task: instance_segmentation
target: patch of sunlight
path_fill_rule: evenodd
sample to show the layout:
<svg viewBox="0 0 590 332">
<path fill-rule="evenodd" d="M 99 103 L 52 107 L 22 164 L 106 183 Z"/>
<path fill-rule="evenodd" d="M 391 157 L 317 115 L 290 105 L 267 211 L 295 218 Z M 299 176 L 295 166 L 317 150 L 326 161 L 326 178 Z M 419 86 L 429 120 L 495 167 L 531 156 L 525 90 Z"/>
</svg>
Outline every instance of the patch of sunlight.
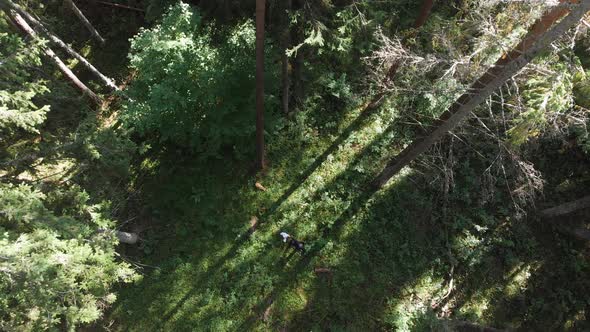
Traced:
<svg viewBox="0 0 590 332">
<path fill-rule="evenodd" d="M 333 154 L 327 157 L 326 159 L 305 182 L 303 187 L 291 196 L 288 201 L 296 202 L 300 202 L 304 200 L 314 193 L 324 191 L 326 186 L 331 183 L 339 176 L 347 170 L 351 162 L 365 152 L 364 148 L 368 146 L 382 134 L 394 118 L 386 114 L 389 110 L 382 110 L 361 127 L 347 137 Z M 358 108 L 351 112 L 354 116 L 351 117 L 350 122 L 360 115 L 363 108 Z M 352 148 L 356 146 L 361 148 Z"/>
<path fill-rule="evenodd" d="M 88 58 L 91 53 L 92 49 L 92 47 L 88 44 L 87 44 L 83 46 L 79 53 L 83 56 L 87 58 Z"/>
<path fill-rule="evenodd" d="M 379 157 L 371 158 L 372 151 L 364 150 L 381 137 L 387 127 L 394 117 L 389 114 L 392 110 L 381 110 L 365 121 L 362 126 L 343 141 L 335 152 L 324 161 L 283 204 L 280 209 L 282 214 L 280 219 L 273 223 L 272 234 L 267 234 L 267 239 L 279 230 L 300 224 L 302 220 L 313 221 L 306 224 L 306 234 L 312 234 L 317 231 L 319 224 L 316 220 L 322 220 L 324 224 L 329 224 L 336 220 L 324 220 L 328 217 L 332 218 L 339 215 L 349 207 L 350 202 L 340 198 L 338 185 L 335 189 L 336 194 L 329 189 L 339 177 L 349 170 L 353 162 L 362 156 L 363 160 L 375 164 Z M 351 112 L 355 116 L 351 116 L 349 124 L 353 122 L 363 109 L 359 108 Z M 300 232 L 299 236 L 306 236 Z M 319 194 L 319 199 L 314 198 Z"/>
<path fill-rule="evenodd" d="M 471 267 L 477 264 L 481 263 L 482 259 L 488 254 L 491 249 L 489 246 L 485 245 L 483 238 L 481 238 L 467 229 L 463 229 L 452 241 L 453 252 L 462 257 L 466 262 L 468 267 Z M 459 217 L 456 222 L 459 224 L 469 222 L 466 220 L 461 220 Z"/>
<path fill-rule="evenodd" d="M 72 70 L 78 65 L 80 61 L 78 59 L 72 58 L 70 59 L 68 59 L 65 61 L 67 66 L 68 67 Z"/>
<path fill-rule="evenodd" d="M 484 313 L 490 308 L 491 299 L 494 294 L 492 289 L 488 288 L 488 289 L 478 292 L 471 297 L 464 305 L 459 308 L 460 315 L 468 317 L 476 317 L 480 319 L 484 317 Z"/>
<path fill-rule="evenodd" d="M 37 165 L 33 171 L 28 170 L 20 174 L 16 179 L 30 181 L 59 182 L 63 182 L 68 180 L 73 176 L 75 168 L 77 167 L 76 160 L 72 158 L 61 159 L 55 162 L 44 164 L 43 162 L 43 158 L 39 158 L 30 164 L 32 165 Z"/>
<path fill-rule="evenodd" d="M 141 162 L 140 169 L 145 172 L 154 170 L 159 166 L 159 162 L 160 163 L 158 159 L 154 159 L 146 158 Z"/>
<path fill-rule="evenodd" d="M 412 174 L 413 170 L 410 166 L 406 166 L 400 170 L 396 175 L 389 180 L 383 188 L 384 189 L 389 189 L 399 183 L 408 176 Z M 386 191 L 387 190 L 382 190 L 382 192 Z"/>
<path fill-rule="evenodd" d="M 540 265 L 538 262 L 533 262 L 529 263 L 523 263 L 516 266 L 511 270 L 507 277 L 508 283 L 504 289 L 504 293 L 506 297 L 514 297 L 522 293 L 527 287 L 528 281 L 530 277 L 533 272 L 539 269 Z"/>
<path fill-rule="evenodd" d="M 564 325 L 564 329 L 568 329 L 575 330 L 577 324 L 575 323 L 580 322 L 584 322 L 588 320 L 586 319 L 590 319 L 590 317 L 588 317 L 587 318 L 585 309 L 584 308 L 579 311 L 572 317 L 566 321 Z"/>
<path fill-rule="evenodd" d="M 398 296 L 390 299 L 383 315 L 382 321 L 388 325 L 393 327 L 394 331 L 414 331 L 416 322 L 422 317 L 426 316 L 431 309 L 431 305 L 443 296 L 445 291 L 443 278 L 433 276 L 432 271 L 428 271 L 420 277 L 416 279 L 414 283 L 403 287 Z"/>
<path fill-rule="evenodd" d="M 298 287 L 294 289 L 289 289 L 283 292 L 281 292 L 279 297 L 274 301 L 272 307 L 271 305 L 269 313 L 274 314 L 274 310 L 277 310 L 276 315 L 280 315 L 281 320 L 285 321 L 289 321 L 299 312 L 305 310 L 308 304 L 309 300 L 304 288 Z"/>
</svg>

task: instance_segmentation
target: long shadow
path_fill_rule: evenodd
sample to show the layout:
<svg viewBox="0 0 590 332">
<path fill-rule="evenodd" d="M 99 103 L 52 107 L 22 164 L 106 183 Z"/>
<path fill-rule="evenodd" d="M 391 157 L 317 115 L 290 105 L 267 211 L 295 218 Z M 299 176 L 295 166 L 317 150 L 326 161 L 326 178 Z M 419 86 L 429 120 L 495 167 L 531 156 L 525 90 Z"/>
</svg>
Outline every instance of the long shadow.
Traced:
<svg viewBox="0 0 590 332">
<path fill-rule="evenodd" d="M 373 111 L 378 107 L 373 107 L 368 112 L 366 108 L 319 157 L 293 182 L 290 186 L 264 213 L 259 216 L 259 223 L 256 229 L 260 229 L 267 221 L 272 219 L 272 217 L 278 209 L 305 181 L 327 158 L 330 154 L 334 153 L 341 144 L 349 137 L 351 133 L 358 129 Z M 214 276 L 218 273 L 225 262 L 230 258 L 235 256 L 239 248 L 247 241 L 255 230 L 251 229 L 239 235 L 238 240 L 234 242 L 232 246 L 224 256 L 219 259 L 208 271 L 212 271 Z M 182 308 L 185 302 L 197 293 L 200 290 L 196 287 L 185 294 L 177 304 L 173 308 L 163 315 L 161 326 L 168 321 Z M 211 278 L 212 274 L 208 273 L 194 283 L 199 284 L 206 277 Z M 358 160 L 362 157 L 359 155 Z"/>
<path fill-rule="evenodd" d="M 379 103 L 385 95 L 377 95 L 370 103 L 366 105 L 358 116 L 351 122 L 331 145 L 319 156 L 314 161 L 289 187 L 263 214 L 259 215 L 259 223 L 256 229 L 260 229 L 276 212 L 279 208 L 318 168 L 321 164 L 327 160 L 328 156 L 334 153 L 342 143 L 344 143 L 352 133 L 360 128 L 368 117 L 379 109 Z M 239 237 L 225 255 L 219 259 L 210 269 L 214 275 L 218 273 L 225 262 L 230 258 L 236 255 L 238 249 L 247 241 L 254 230 L 248 230 Z M 200 290 L 196 287 L 185 294 L 181 299 L 171 310 L 164 314 L 160 325 L 162 325 L 169 321 L 183 306 L 186 302 Z M 353 164 L 359 161 L 363 155 L 361 152 Z M 196 284 L 203 280 L 195 280 Z M 208 273 L 207 276 L 209 279 L 212 275 Z"/>
<path fill-rule="evenodd" d="M 526 282 L 526 288 L 520 292 L 510 297 L 500 299 L 496 305 L 490 308 L 488 314 L 497 322 L 510 322 L 518 331 L 544 330 L 560 331 L 585 331 L 590 330 L 590 321 L 586 318 L 590 308 L 586 295 L 590 292 L 590 283 L 586 277 L 590 271 L 587 260 L 590 249 L 584 241 L 579 241 L 559 232 L 551 225 L 541 223 L 533 228 L 533 238 L 538 244 L 538 253 L 530 262 L 539 266 L 532 270 Z M 590 215 L 590 210 L 579 212 L 570 216 L 572 222 L 583 220 Z M 530 220 L 531 223 L 539 223 L 535 220 Z"/>
<path fill-rule="evenodd" d="M 333 226 L 324 230 L 321 238 L 315 242 L 313 246 L 301 260 L 295 265 L 285 272 L 288 277 L 282 279 L 273 289 L 259 304 L 256 308 L 254 313 L 237 329 L 241 331 L 251 330 L 259 317 L 273 301 L 276 297 L 293 283 L 297 281 L 304 271 L 306 271 L 313 259 L 326 245 L 328 241 L 320 241 L 330 238 L 337 238 L 346 222 L 365 206 L 365 204 L 371 197 L 375 193 L 375 189 L 370 189 L 361 194 L 351 203 L 349 208 L 342 213 L 338 219 L 334 222 Z"/>
<path fill-rule="evenodd" d="M 195 284 L 201 284 L 205 279 L 212 278 L 221 271 L 221 268 L 226 261 L 231 257 L 235 256 L 238 250 L 249 238 L 251 234 L 250 232 L 246 232 L 241 235 L 238 241 L 235 241 L 231 248 L 229 249 L 227 253 L 217 260 L 217 261 L 201 278 L 194 280 Z M 188 292 L 167 312 L 163 315 L 159 325 L 157 326 L 159 330 L 181 309 L 188 299 L 195 295 L 201 289 L 194 287 Z M 209 271 L 212 271 L 213 274 L 210 274 Z"/>
<path fill-rule="evenodd" d="M 352 121 L 323 153 L 315 159 L 313 163 L 302 173 L 297 178 L 289 187 L 268 209 L 266 215 L 273 214 L 311 175 L 326 161 L 328 157 L 336 151 L 340 145 L 346 141 L 350 136 L 354 132 L 360 128 L 367 118 L 374 114 L 379 110 L 381 103 L 385 97 L 385 93 L 379 93 L 372 98 L 370 102 L 365 105 L 356 119 Z M 261 218 L 261 221 L 263 222 L 267 219 Z"/>
<path fill-rule="evenodd" d="M 267 294 L 254 309 L 252 314 L 245 322 L 241 324 L 238 330 L 249 330 L 253 327 L 257 320 L 278 295 L 299 279 L 302 274 L 307 271 L 310 264 L 317 255 L 325 247 L 328 242 L 327 240 L 339 237 L 343 227 L 361 210 L 365 207 L 368 201 L 374 196 L 378 189 L 364 184 L 372 178 L 372 174 L 363 176 L 357 184 L 360 190 L 360 194 L 356 195 L 352 200 L 345 211 L 343 211 L 333 223 L 324 225 L 320 237 L 314 240 L 313 245 L 308 250 L 305 256 L 300 259 L 295 265 L 283 272 L 284 277 L 273 287 L 272 291 Z M 337 191 L 338 185 L 344 182 L 349 183 L 349 178 L 353 173 L 357 176 L 355 169 L 358 164 L 364 159 L 371 148 L 381 143 L 393 129 L 392 124 L 384 133 L 363 149 L 348 166 L 346 170 L 340 174 L 329 184 L 324 188 L 313 195 L 310 201 L 315 201 L 323 193 Z M 341 198 L 346 202 L 349 198 Z"/>
<path fill-rule="evenodd" d="M 297 278 L 297 275 L 310 263 L 313 258 L 326 244 L 319 239 L 316 239 L 313 246 L 309 249 L 307 255 L 297 262 L 295 266 L 281 273 L 290 277 L 281 279 L 274 291 L 263 300 L 262 303 L 273 299 L 275 295 Z M 346 211 L 335 221 L 331 227 L 325 227 L 322 234 L 322 239 L 327 238 L 337 233 L 350 217 L 363 207 L 363 203 L 371 197 L 376 190 L 370 189 L 359 194 Z M 383 139 L 387 137 L 393 129 L 391 125 L 378 139 L 376 139 L 355 156 L 355 159 L 350 163 L 345 171 L 334 179 L 322 192 L 328 192 L 335 189 L 340 182 L 348 181 L 348 177 L 355 172 L 355 168 L 372 148 L 378 144 L 383 144 Z M 199 285 L 206 279 L 213 280 L 223 272 L 222 265 L 236 255 L 239 248 L 249 239 L 252 232 L 249 230 L 241 235 L 224 256 L 217 260 L 215 264 L 198 280 L 195 280 L 194 284 Z M 159 326 L 162 327 L 181 310 L 187 301 L 201 290 L 199 286 L 195 286 L 183 296 L 181 300 L 170 310 L 165 314 Z M 282 194 L 282 198 L 273 204 L 275 207 L 268 210 L 260 216 L 260 219 L 265 221 L 272 220 L 277 209 L 287 196 Z M 241 271 L 244 265 L 249 265 L 258 259 L 251 259 L 233 268 L 233 270 Z M 264 245 L 263 253 L 272 249 L 277 245 L 272 242 L 267 241 Z M 338 142 L 343 142 L 347 137 L 342 137 Z M 359 126 L 361 120 L 356 119 L 357 126 Z M 313 196 L 315 197 L 321 193 L 317 193 Z M 260 229 L 262 223 L 256 228 Z M 243 328 L 249 323 L 244 323 Z M 311 168 L 316 169 L 318 165 Z M 333 145 L 335 149 L 338 145 Z M 371 178 L 369 174 L 366 178 Z M 291 189 L 290 192 L 295 191 Z"/>
<path fill-rule="evenodd" d="M 412 257 L 413 261 L 405 262 L 402 253 L 406 247 L 412 250 L 422 249 L 428 251 L 422 255 L 432 260 L 441 259 L 444 254 L 434 249 L 436 245 L 427 229 L 423 229 L 422 225 L 428 223 L 429 199 L 417 200 L 415 196 L 418 192 L 411 174 L 396 182 L 395 186 L 382 194 L 367 208 L 358 231 L 346 238 L 342 245 L 347 247 L 347 251 L 337 265 L 329 267 L 333 274 L 333 281 L 327 283 L 319 278 L 314 281 L 314 293 L 305 308 L 296 314 L 295 318 L 285 325 L 285 331 L 313 330 L 319 327 L 322 330 L 385 330 L 377 317 L 389 297 L 400 294 L 402 289 L 410 287 L 412 282 L 431 267 L 430 261 L 421 261 L 416 257 Z M 360 207 L 354 208 L 347 213 L 357 214 Z M 338 236 L 341 229 L 335 229 L 335 235 Z M 358 204 L 363 205 L 361 196 Z M 342 228 L 342 222 L 337 225 Z"/>
</svg>

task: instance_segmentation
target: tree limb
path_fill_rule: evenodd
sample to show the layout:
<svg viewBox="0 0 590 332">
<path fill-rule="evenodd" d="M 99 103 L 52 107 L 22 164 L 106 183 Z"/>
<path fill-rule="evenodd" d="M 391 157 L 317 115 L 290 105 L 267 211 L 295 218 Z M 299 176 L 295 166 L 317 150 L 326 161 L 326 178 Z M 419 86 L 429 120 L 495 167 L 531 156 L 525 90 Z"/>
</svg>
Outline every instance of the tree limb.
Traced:
<svg viewBox="0 0 590 332">
<path fill-rule="evenodd" d="M 562 204 L 551 208 L 545 209 L 539 212 L 539 216 L 544 219 L 549 218 L 555 217 L 571 213 L 578 210 L 590 207 L 590 195 L 583 198 L 573 201 Z"/>
<path fill-rule="evenodd" d="M 99 45 L 103 45 L 105 44 L 105 40 L 93 26 L 90 22 L 78 8 L 72 0 L 64 0 L 64 1 L 72 10 L 75 14 L 82 22 L 85 26 L 91 33 L 94 38 L 101 44 Z"/>
<path fill-rule="evenodd" d="M 85 95 L 89 97 L 96 105 L 100 105 L 102 102 L 101 98 L 99 97 L 81 81 L 78 78 L 49 47 L 44 47 L 44 53 L 57 65 L 60 70 L 70 81 L 73 85 Z M 20 28 L 22 32 L 34 39 L 38 38 L 37 34 L 17 12 L 13 10 L 5 10 L 6 15 L 12 19 L 16 25 Z"/>
<path fill-rule="evenodd" d="M 15 11 L 43 33 L 54 43 L 66 51 L 70 55 L 75 58 L 102 81 L 106 86 L 115 91 L 119 91 L 120 90 L 113 81 L 104 75 L 87 60 L 50 31 L 39 21 L 19 6 L 11 1 L 9 0 L 0 0 L 0 3 Z"/>
</svg>

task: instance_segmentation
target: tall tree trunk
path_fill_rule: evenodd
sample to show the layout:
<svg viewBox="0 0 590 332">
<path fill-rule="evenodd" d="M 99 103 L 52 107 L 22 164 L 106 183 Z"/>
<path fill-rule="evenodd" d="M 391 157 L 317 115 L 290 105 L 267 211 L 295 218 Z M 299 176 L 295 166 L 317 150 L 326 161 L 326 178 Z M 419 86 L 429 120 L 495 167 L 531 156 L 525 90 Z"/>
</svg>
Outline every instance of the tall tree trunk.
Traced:
<svg viewBox="0 0 590 332">
<path fill-rule="evenodd" d="M 73 85 L 85 95 L 89 97 L 95 104 L 100 105 L 102 101 L 99 97 L 82 82 L 75 75 L 61 60 L 49 47 L 45 47 L 44 52 L 58 67 L 63 74 L 68 78 Z M 36 39 L 37 35 L 24 19 L 15 11 L 9 10 L 5 10 L 5 12 L 17 25 L 23 32 L 31 37 L 31 38 Z"/>
<path fill-rule="evenodd" d="M 259 171 L 264 170 L 265 166 L 264 131 L 264 39 L 265 17 L 265 0 L 256 0 L 256 166 Z"/>
<path fill-rule="evenodd" d="M 85 67 L 101 80 L 106 86 L 113 90 L 118 91 L 119 89 L 112 80 L 104 75 L 82 56 L 65 43 L 59 38 L 48 30 L 44 25 L 23 9 L 9 0 L 0 0 L 0 4 L 1 4 L 15 11 L 24 18 L 31 24 L 36 27 L 54 43 L 60 47 L 73 57 L 75 58 Z"/>
<path fill-rule="evenodd" d="M 282 46 L 283 50 L 282 57 L 282 106 L 284 114 L 287 115 L 289 114 L 290 82 L 289 63 L 289 58 L 286 52 L 289 49 L 291 41 L 290 38 L 290 26 L 289 13 L 291 9 L 292 5 L 292 0 L 286 0 L 286 9 L 283 14 L 284 18 L 284 23 L 282 39 Z"/>
<path fill-rule="evenodd" d="M 388 163 L 384 170 L 378 175 L 372 183 L 373 188 L 380 188 L 404 167 L 429 148 L 445 134 L 457 126 L 480 104 L 507 80 L 515 75 L 535 57 L 554 41 L 571 28 L 575 27 L 590 8 L 590 0 L 582 0 L 579 5 L 560 6 L 548 12 L 531 27 L 527 36 L 509 53 L 502 57 L 479 79 L 442 115 L 428 135 L 416 140 Z M 571 9 L 571 13 L 555 26 L 548 30 L 557 20 L 567 14 Z"/>
<path fill-rule="evenodd" d="M 424 25 L 432 9 L 434 2 L 434 0 L 424 0 L 424 1 L 421 8 L 420 13 L 415 22 L 414 26 L 415 28 L 419 28 L 423 25 Z"/>
<path fill-rule="evenodd" d="M 104 45 L 105 44 L 105 40 L 93 26 L 90 22 L 78 8 L 72 0 L 64 0 L 66 4 L 70 7 L 77 17 L 81 20 L 85 27 L 89 30 L 92 35 L 100 44 L 100 45 Z"/>
<path fill-rule="evenodd" d="M 296 52 L 295 57 L 293 63 L 293 87 L 294 101 L 299 104 L 303 103 L 304 92 L 303 81 L 304 59 L 304 47 Z M 298 22 L 295 28 L 295 40 L 294 44 L 298 44 L 304 41 L 304 32 L 303 27 L 301 22 Z"/>
</svg>

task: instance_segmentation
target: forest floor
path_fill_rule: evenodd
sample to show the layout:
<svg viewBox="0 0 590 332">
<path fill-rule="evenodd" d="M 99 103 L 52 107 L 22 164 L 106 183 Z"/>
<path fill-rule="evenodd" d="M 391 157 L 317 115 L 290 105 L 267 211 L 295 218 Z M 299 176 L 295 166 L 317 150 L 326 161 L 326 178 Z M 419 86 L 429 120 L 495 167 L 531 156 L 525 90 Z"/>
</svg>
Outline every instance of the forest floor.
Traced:
<svg viewBox="0 0 590 332">
<path fill-rule="evenodd" d="M 247 170 L 247 165 L 230 159 L 205 162 L 179 154 L 164 154 L 143 160 L 141 172 L 146 175 L 143 190 L 151 217 L 143 246 L 142 262 L 149 265 L 141 282 L 120 290 L 119 299 L 110 316 L 115 330 L 139 331 L 144 330 L 374 330 L 378 329 L 413 330 L 443 329 L 447 319 L 476 321 L 480 324 L 504 328 L 547 327 L 552 330 L 579 327 L 587 305 L 575 289 L 584 289 L 585 281 L 560 282 L 583 271 L 585 251 L 575 244 L 563 246 L 552 229 L 536 231 L 537 226 L 509 218 L 506 214 L 470 215 L 473 211 L 460 206 L 451 209 L 466 209 L 463 221 L 443 222 L 437 207 L 437 193 L 432 193 L 420 172 L 408 168 L 383 190 L 371 195 L 365 188 L 370 180 L 396 150 L 395 108 L 384 108 L 358 121 L 362 107 L 349 109 L 340 123 L 319 124 L 316 129 L 302 134 L 299 140 L 278 135 L 271 137 L 268 173 L 255 179 Z M 279 231 L 285 231 L 306 242 L 309 251 L 303 256 L 285 253 Z M 256 215 L 259 223 L 254 233 L 248 237 L 250 221 Z M 330 273 L 314 273 L 315 268 L 329 269 Z M 267 191 L 256 189 L 255 182 L 261 183 Z"/>
<path fill-rule="evenodd" d="M 319 110 L 304 110 L 291 121 L 297 124 L 275 131 L 269 130 L 268 173 L 254 177 L 249 171 L 250 162 L 229 157 L 204 161 L 180 150 L 168 149 L 135 157 L 129 187 L 138 203 L 128 202 L 133 223 L 142 226 L 140 247 L 119 246 L 122 258 L 141 264 L 142 281 L 119 288 L 117 302 L 98 326 L 117 331 L 336 330 L 364 331 L 377 330 L 443 330 L 449 321 L 467 320 L 488 326 L 528 330 L 590 330 L 586 318 L 590 311 L 590 301 L 587 296 L 588 248 L 533 220 L 518 220 L 504 210 L 490 206 L 482 208 L 466 199 L 450 205 L 454 218 L 445 217 L 440 196 L 420 169 L 406 169 L 385 188 L 375 193 L 366 188 L 371 179 L 402 146 L 404 132 L 395 121 L 398 110 L 390 105 L 379 109 L 367 117 L 360 116 L 364 105 L 348 106 L 335 116 L 318 116 Z M 116 42 L 100 53 L 85 53 L 99 67 L 120 81 L 126 77 L 125 62 L 131 28 L 127 31 L 112 31 L 105 37 Z M 286 231 L 307 244 L 307 255 L 286 253 L 278 232 Z M 474 174 L 457 174 L 456 187 L 465 196 L 475 195 Z M 111 189 L 99 176 L 88 191 L 107 192 Z M 138 25 L 124 21 L 99 25 L 103 32 L 113 26 Z M 252 217 L 259 219 L 255 232 L 249 234 Z M 267 190 L 256 189 L 255 182 L 262 184 Z M 84 50 L 85 44 L 73 44 L 77 49 Z M 318 267 L 329 273 L 315 271 Z"/>
</svg>

